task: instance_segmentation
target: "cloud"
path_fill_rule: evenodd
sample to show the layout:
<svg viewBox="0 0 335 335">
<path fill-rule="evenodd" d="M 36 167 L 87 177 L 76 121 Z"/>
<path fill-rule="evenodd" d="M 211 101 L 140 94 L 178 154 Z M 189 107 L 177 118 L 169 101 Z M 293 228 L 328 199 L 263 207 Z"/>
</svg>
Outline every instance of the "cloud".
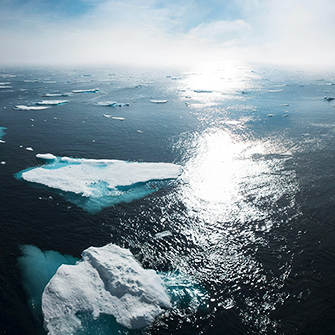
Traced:
<svg viewBox="0 0 335 335">
<path fill-rule="evenodd" d="M 335 57 L 335 46 L 331 38 L 335 25 L 333 18 L 335 11 L 335 4 L 330 0 L 303 0 L 290 1 L 286 0 L 233 0 L 227 1 L 207 0 L 179 0 L 128 0 L 124 1 L 108 0 L 11 0 L 3 0 L 0 6 L 0 41 L 1 47 L 0 64 L 23 63 L 32 64 L 75 63 L 110 63 L 170 65 L 174 63 L 187 63 L 205 60 L 232 59 L 240 58 L 253 61 L 300 64 L 315 63 L 333 64 Z"/>
</svg>

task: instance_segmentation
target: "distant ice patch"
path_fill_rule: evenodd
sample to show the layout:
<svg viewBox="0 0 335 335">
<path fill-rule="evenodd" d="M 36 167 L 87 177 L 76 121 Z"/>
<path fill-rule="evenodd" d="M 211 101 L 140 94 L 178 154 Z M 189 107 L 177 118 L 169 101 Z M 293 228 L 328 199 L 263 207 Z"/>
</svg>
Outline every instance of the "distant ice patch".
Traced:
<svg viewBox="0 0 335 335">
<path fill-rule="evenodd" d="M 129 106 L 129 103 L 119 103 L 115 101 L 108 101 L 104 102 L 100 102 L 96 103 L 97 106 L 110 107 L 118 107 Z"/>
<path fill-rule="evenodd" d="M 0 85 L 0 89 L 12 89 L 12 86 L 6 86 Z"/>
<path fill-rule="evenodd" d="M 76 90 L 71 91 L 74 93 L 96 93 L 100 90 L 97 88 L 96 89 L 92 89 Z"/>
<path fill-rule="evenodd" d="M 123 117 L 119 117 L 105 114 L 103 116 L 107 118 L 109 118 L 122 121 L 125 119 Z"/>
<path fill-rule="evenodd" d="M 46 93 L 42 96 L 45 97 L 65 97 L 70 96 L 73 94 L 69 93 Z"/>
<path fill-rule="evenodd" d="M 167 100 L 150 100 L 151 103 L 161 104 L 162 103 L 166 103 L 169 101 Z"/>
<path fill-rule="evenodd" d="M 40 154 L 36 156 L 48 164 L 39 167 L 27 169 L 16 174 L 16 178 L 25 180 L 25 181 L 44 185 L 53 189 L 60 190 L 66 193 L 61 193 L 68 200 L 91 213 L 97 212 L 104 208 L 123 202 L 128 202 L 148 195 L 162 187 L 171 186 L 171 182 L 180 176 L 182 172 L 181 166 L 170 163 L 154 163 L 132 162 L 115 160 L 80 159 L 64 157 L 57 157 L 50 154 Z"/>
<path fill-rule="evenodd" d="M 49 106 L 28 106 L 22 105 L 18 105 L 13 108 L 15 110 L 27 111 L 30 110 L 43 110 L 51 107 Z"/>
<path fill-rule="evenodd" d="M 44 100 L 37 102 L 36 105 L 62 105 L 69 102 L 69 100 Z"/>
</svg>

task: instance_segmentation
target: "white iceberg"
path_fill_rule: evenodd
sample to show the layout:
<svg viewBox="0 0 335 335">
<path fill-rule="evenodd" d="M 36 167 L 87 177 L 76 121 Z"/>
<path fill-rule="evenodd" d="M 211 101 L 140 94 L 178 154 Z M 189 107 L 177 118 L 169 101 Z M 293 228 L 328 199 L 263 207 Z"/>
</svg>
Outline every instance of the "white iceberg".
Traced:
<svg viewBox="0 0 335 335">
<path fill-rule="evenodd" d="M 125 119 L 122 117 L 118 117 L 110 115 L 104 114 L 103 116 L 107 118 L 109 118 L 122 121 Z"/>
<path fill-rule="evenodd" d="M 61 105 L 69 102 L 69 100 L 42 100 L 44 101 L 40 101 L 35 104 L 37 105 Z"/>
<path fill-rule="evenodd" d="M 71 96 L 71 93 L 46 93 L 42 96 L 45 97 L 64 97 Z"/>
<path fill-rule="evenodd" d="M 30 110 L 43 110 L 51 107 L 47 106 L 28 106 L 22 105 L 18 105 L 13 108 L 15 110 L 27 111 Z"/>
<path fill-rule="evenodd" d="M 116 160 L 90 159 L 80 159 L 64 157 L 57 157 L 50 154 L 38 154 L 38 158 L 46 161 L 48 164 L 38 167 L 25 170 L 18 173 L 16 177 L 25 181 L 44 185 L 50 188 L 63 191 L 66 199 L 92 213 L 96 212 L 104 208 L 123 202 L 129 202 L 135 199 L 138 199 L 150 194 L 160 188 L 169 185 L 169 181 L 178 178 L 182 172 L 181 166 L 170 163 L 154 163 L 132 162 Z"/>
<path fill-rule="evenodd" d="M 96 103 L 97 106 L 110 107 L 118 107 L 129 106 L 129 103 L 119 103 L 115 101 L 108 101 L 104 102 L 100 102 Z"/>
<path fill-rule="evenodd" d="M 58 334 L 72 334 L 77 330 L 81 330 L 81 321 L 77 314 L 91 314 L 94 320 L 102 314 L 113 315 L 116 319 L 117 323 L 130 329 L 137 329 L 142 328 L 152 323 L 154 319 L 166 309 L 171 307 L 169 296 L 165 292 L 162 280 L 154 270 L 145 270 L 133 257 L 130 251 L 111 244 L 99 248 L 91 247 L 82 252 L 82 260 L 75 265 L 62 265 L 45 288 L 42 297 L 42 311 L 44 318 L 44 325 L 49 335 Z"/>
<path fill-rule="evenodd" d="M 78 90 L 74 90 L 71 92 L 76 93 L 96 93 L 100 90 L 97 88 L 96 89 L 92 89 Z"/>
<path fill-rule="evenodd" d="M 152 103 L 154 103 L 158 104 L 162 103 L 166 103 L 169 101 L 167 100 L 148 100 Z"/>
</svg>

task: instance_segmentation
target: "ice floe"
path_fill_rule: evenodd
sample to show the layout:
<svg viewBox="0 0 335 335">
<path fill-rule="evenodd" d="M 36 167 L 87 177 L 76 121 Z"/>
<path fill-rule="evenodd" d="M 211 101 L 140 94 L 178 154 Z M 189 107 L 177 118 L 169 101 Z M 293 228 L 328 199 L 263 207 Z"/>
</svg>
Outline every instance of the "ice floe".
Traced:
<svg viewBox="0 0 335 335">
<path fill-rule="evenodd" d="M 89 212 L 94 213 L 105 207 L 111 206 L 123 202 L 129 202 L 135 199 L 138 199 L 150 194 L 160 188 L 170 185 L 171 181 L 176 179 L 182 174 L 182 167 L 178 165 L 170 163 L 151 163 L 122 161 L 118 160 L 89 159 L 85 159 L 62 157 L 57 157 L 50 154 L 37 154 L 38 158 L 43 160 L 48 164 L 38 167 L 32 168 L 19 172 L 16 177 L 25 181 L 44 185 L 50 188 L 63 191 L 62 193 L 67 200 L 81 207 Z"/>
<path fill-rule="evenodd" d="M 194 90 L 195 93 L 213 93 L 213 91 L 209 90 Z M 244 93 L 243 91 L 242 93 Z"/>
<path fill-rule="evenodd" d="M 110 107 L 118 107 L 129 106 L 129 103 L 119 103 L 115 101 L 108 101 L 104 102 L 100 102 L 96 103 L 97 106 Z"/>
<path fill-rule="evenodd" d="M 109 118 L 122 121 L 125 119 L 123 117 L 119 117 L 105 114 L 103 116 L 107 118 Z"/>
<path fill-rule="evenodd" d="M 0 89 L 12 89 L 12 86 L 6 86 L 0 85 Z"/>
<path fill-rule="evenodd" d="M 31 147 L 27 147 L 26 150 L 29 151 L 33 151 L 33 148 Z"/>
<path fill-rule="evenodd" d="M 6 165 L 6 162 L 5 161 L 1 161 L 0 164 L 2 165 Z"/>
<path fill-rule="evenodd" d="M 91 247 L 82 252 L 82 260 L 75 265 L 62 265 L 45 288 L 42 297 L 42 310 L 44 318 L 44 325 L 49 335 L 56 334 L 72 334 L 81 328 L 81 320 L 77 317 L 79 313 L 91 314 L 95 320 L 101 314 L 113 315 L 118 323 L 130 329 L 137 329 L 142 328 L 152 323 L 154 319 L 166 309 L 171 307 L 169 296 L 165 292 L 162 280 L 154 270 L 145 270 L 133 257 L 130 251 L 119 247 L 112 243 L 100 248 Z"/>
<path fill-rule="evenodd" d="M 76 93 L 96 93 L 100 90 L 97 88 L 93 89 L 89 89 L 79 90 L 74 90 L 71 92 Z"/>
<path fill-rule="evenodd" d="M 13 108 L 15 110 L 27 111 L 30 110 L 43 110 L 51 107 L 49 106 L 28 106 L 22 105 L 18 105 Z"/>
<path fill-rule="evenodd" d="M 273 89 L 266 91 L 269 93 L 276 93 L 283 92 L 283 90 L 279 89 Z"/>
<path fill-rule="evenodd" d="M 162 103 L 166 103 L 169 101 L 167 100 L 148 100 L 152 103 L 156 103 L 157 104 Z"/>
<path fill-rule="evenodd" d="M 46 93 L 42 96 L 45 97 L 65 97 L 70 96 L 73 94 L 69 93 Z"/>
<path fill-rule="evenodd" d="M 69 100 L 44 100 L 37 102 L 36 105 L 62 105 L 69 102 Z"/>
</svg>

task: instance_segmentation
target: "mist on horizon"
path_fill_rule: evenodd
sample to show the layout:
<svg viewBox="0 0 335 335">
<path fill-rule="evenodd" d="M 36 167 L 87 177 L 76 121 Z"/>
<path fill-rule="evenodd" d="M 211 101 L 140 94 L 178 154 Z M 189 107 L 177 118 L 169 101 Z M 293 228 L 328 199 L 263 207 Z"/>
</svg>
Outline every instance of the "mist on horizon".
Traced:
<svg viewBox="0 0 335 335">
<path fill-rule="evenodd" d="M 335 53 L 335 43 L 330 39 L 335 23 L 333 19 L 335 4 L 329 0 L 311 1 L 265 0 L 202 1 L 186 0 L 181 2 L 150 0 L 139 1 L 89 0 L 12 0 L 4 0 L 0 6 L 0 42 L 2 46 L 0 57 L 0 65 L 62 65 L 81 64 L 85 65 L 108 64 L 159 66 L 183 65 L 201 62 L 237 60 L 276 64 L 320 67 L 334 65 Z"/>
</svg>

